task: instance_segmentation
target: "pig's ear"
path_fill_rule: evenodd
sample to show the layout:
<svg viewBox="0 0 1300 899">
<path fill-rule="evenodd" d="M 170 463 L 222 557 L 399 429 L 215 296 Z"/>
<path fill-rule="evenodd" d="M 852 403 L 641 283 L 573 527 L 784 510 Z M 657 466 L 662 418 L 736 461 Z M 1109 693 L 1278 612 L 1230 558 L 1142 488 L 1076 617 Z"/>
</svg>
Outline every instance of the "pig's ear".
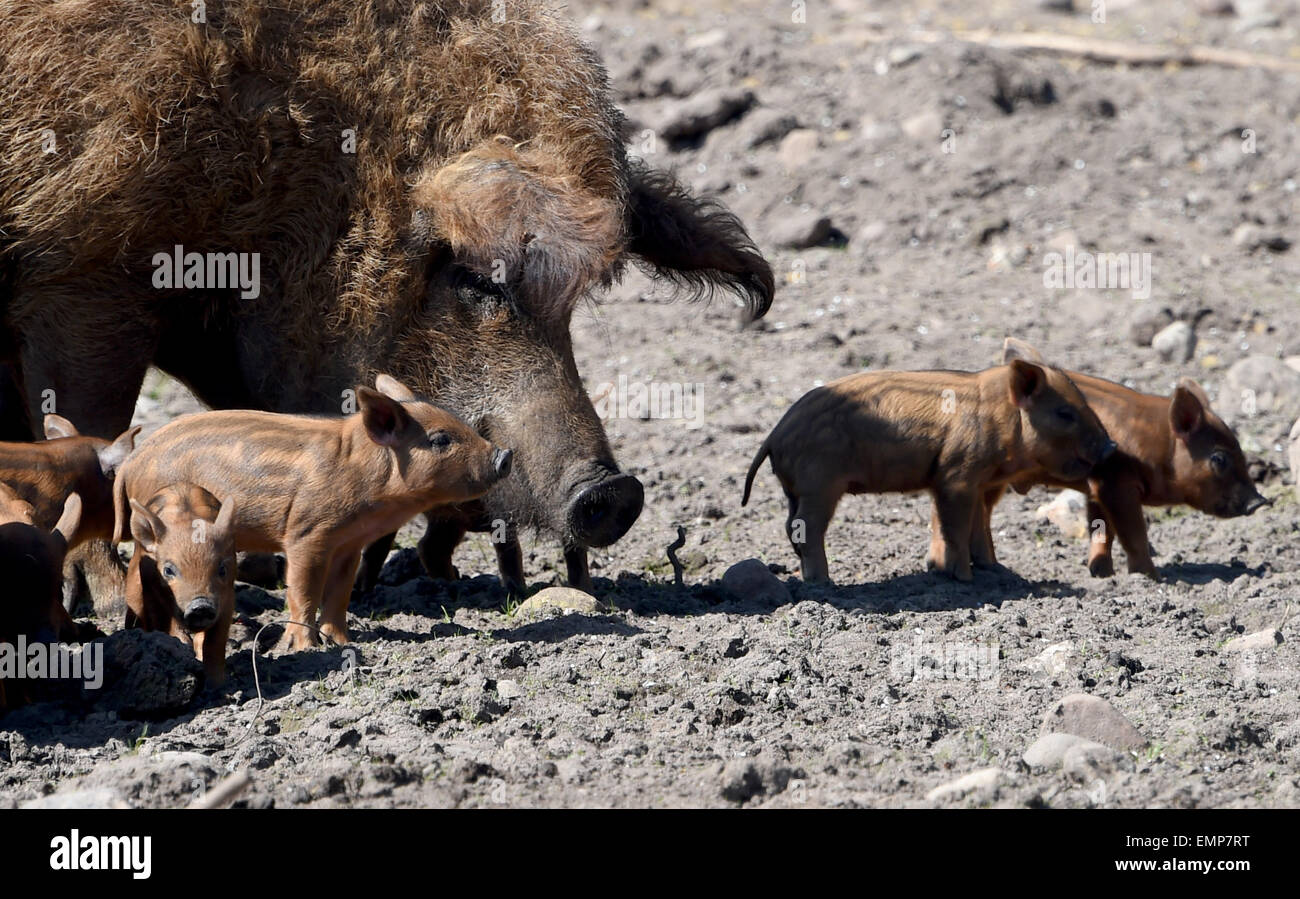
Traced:
<svg viewBox="0 0 1300 899">
<path fill-rule="evenodd" d="M 149 553 L 153 553 L 164 535 L 165 528 L 160 519 L 148 508 L 134 499 L 130 499 L 131 513 L 131 534 L 138 547 Z"/>
<path fill-rule="evenodd" d="M 385 395 L 400 402 L 411 402 L 417 400 L 416 394 L 396 379 L 386 374 L 379 374 L 376 379 L 376 389 Z"/>
<path fill-rule="evenodd" d="M 112 479 L 120 467 L 133 452 L 135 439 L 141 430 L 141 426 L 134 426 L 121 435 L 111 444 L 99 451 L 99 457 L 101 470 L 107 478 Z"/>
<path fill-rule="evenodd" d="M 48 440 L 80 436 L 74 425 L 67 419 L 56 414 L 47 414 L 44 418 L 44 436 Z"/>
<path fill-rule="evenodd" d="M 400 444 L 403 435 L 410 423 L 410 417 L 399 401 L 366 387 L 357 387 L 357 395 L 361 408 L 361 413 L 368 437 L 376 444 L 391 447 Z"/>
<path fill-rule="evenodd" d="M 233 496 L 229 496 L 222 504 L 212 529 L 213 540 L 224 540 L 232 535 L 232 527 L 236 504 Z"/>
<path fill-rule="evenodd" d="M 717 203 L 693 196 L 669 174 L 636 164 L 631 169 L 626 224 L 629 251 L 652 276 L 660 277 L 691 291 L 697 297 L 709 296 L 717 287 L 729 290 L 744 300 L 750 321 L 766 314 L 774 295 L 774 276 L 769 263 L 761 256 L 739 219 Z"/>
<path fill-rule="evenodd" d="M 1179 379 L 1177 386 L 1187 390 L 1196 396 L 1205 410 L 1210 410 L 1211 406 L 1211 402 L 1209 397 L 1199 383 L 1190 377 L 1183 377 Z"/>
<path fill-rule="evenodd" d="M 1207 407 L 1202 401 L 1203 394 L 1198 385 L 1194 391 L 1181 383 L 1176 388 L 1171 399 L 1170 412 L 1170 422 L 1172 431 L 1177 438 L 1186 441 L 1202 425 Z"/>
<path fill-rule="evenodd" d="M 1035 347 L 1025 341 L 1012 337 L 1007 337 L 1004 342 L 1003 353 L 1003 364 L 1008 364 L 1015 359 L 1019 359 L 1029 362 L 1046 365 L 1046 361 Z"/>
<path fill-rule="evenodd" d="M 67 497 L 60 517 L 53 530 L 54 534 L 62 538 L 66 546 L 72 542 L 80 525 L 83 505 L 80 495 L 74 492 Z"/>
<path fill-rule="evenodd" d="M 1013 403 L 1020 408 L 1026 408 L 1032 403 L 1035 396 L 1042 388 L 1046 381 L 1046 373 L 1039 365 L 1019 359 L 1014 359 L 1009 363 L 1010 375 L 1010 392 Z"/>
</svg>

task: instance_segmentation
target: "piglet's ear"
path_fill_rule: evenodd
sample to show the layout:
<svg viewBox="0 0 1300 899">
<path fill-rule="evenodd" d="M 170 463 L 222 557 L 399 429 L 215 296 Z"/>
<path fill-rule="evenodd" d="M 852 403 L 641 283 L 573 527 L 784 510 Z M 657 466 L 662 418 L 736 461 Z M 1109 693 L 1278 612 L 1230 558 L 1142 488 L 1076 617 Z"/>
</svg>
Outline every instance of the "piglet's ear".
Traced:
<svg viewBox="0 0 1300 899">
<path fill-rule="evenodd" d="M 1029 362 L 1040 364 L 1046 364 L 1045 360 L 1036 348 L 1024 341 L 1013 337 L 1007 337 L 1004 342 L 1003 355 L 1003 363 L 1008 364 L 1015 359 L 1019 359 Z"/>
<path fill-rule="evenodd" d="M 149 553 L 155 552 L 157 547 L 164 535 L 165 528 L 160 519 L 148 508 L 134 499 L 130 499 L 132 539 L 137 543 L 137 548 Z"/>
<path fill-rule="evenodd" d="M 231 535 L 233 520 L 236 506 L 234 496 L 228 496 L 221 506 L 217 517 L 213 525 L 212 534 L 214 540 L 224 540 Z"/>
<path fill-rule="evenodd" d="M 409 415 L 400 402 L 384 394 L 363 386 L 356 388 L 362 417 L 369 438 L 378 445 L 390 447 L 398 445 L 411 420 Z"/>
<path fill-rule="evenodd" d="M 1035 396 L 1042 388 L 1046 381 L 1046 373 L 1039 365 L 1014 358 L 1009 365 L 1010 373 L 1010 392 L 1013 403 L 1020 408 L 1027 408 L 1032 402 Z"/>
<path fill-rule="evenodd" d="M 83 505 L 80 495 L 74 492 L 67 497 L 61 516 L 53 529 L 54 534 L 63 539 L 65 546 L 72 542 L 80 525 Z"/>
<path fill-rule="evenodd" d="M 67 418 L 54 414 L 47 414 L 44 419 L 44 436 L 48 440 L 80 436 L 76 428 Z"/>
<path fill-rule="evenodd" d="M 1197 395 L 1199 388 L 1195 391 L 1180 383 L 1171 398 L 1170 413 L 1170 422 L 1172 431 L 1177 438 L 1185 442 L 1204 423 L 1205 409 L 1201 397 Z"/>
<path fill-rule="evenodd" d="M 387 396 L 400 402 L 412 402 L 417 400 L 416 394 L 398 380 L 386 374 L 381 374 L 377 376 L 375 385 L 377 390 Z"/>
<path fill-rule="evenodd" d="M 135 440 L 141 430 L 141 426 L 135 426 L 122 434 L 110 445 L 99 451 L 99 455 L 101 470 L 107 478 L 112 479 L 120 467 L 133 452 Z"/>
</svg>

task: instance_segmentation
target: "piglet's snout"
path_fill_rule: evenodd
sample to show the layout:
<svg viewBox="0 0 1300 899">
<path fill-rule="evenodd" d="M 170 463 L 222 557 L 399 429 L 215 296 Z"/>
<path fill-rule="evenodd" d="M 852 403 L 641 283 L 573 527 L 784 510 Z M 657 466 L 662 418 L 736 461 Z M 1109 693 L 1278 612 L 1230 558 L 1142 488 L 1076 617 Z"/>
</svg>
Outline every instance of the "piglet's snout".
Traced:
<svg viewBox="0 0 1300 899">
<path fill-rule="evenodd" d="M 201 596 L 192 600 L 187 607 L 182 620 L 186 629 L 192 632 L 204 630 L 216 622 L 218 615 L 217 605 L 211 597 Z"/>
<path fill-rule="evenodd" d="M 1103 462 L 1112 456 L 1117 449 L 1117 445 L 1115 441 L 1107 439 L 1101 448 L 1097 463 Z"/>
</svg>

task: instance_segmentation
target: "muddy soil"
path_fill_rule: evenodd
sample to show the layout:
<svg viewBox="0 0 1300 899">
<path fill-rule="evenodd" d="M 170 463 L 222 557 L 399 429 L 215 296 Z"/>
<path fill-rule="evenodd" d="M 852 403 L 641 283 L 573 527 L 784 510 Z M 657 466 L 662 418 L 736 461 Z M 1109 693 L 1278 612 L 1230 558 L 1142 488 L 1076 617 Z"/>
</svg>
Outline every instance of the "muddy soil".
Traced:
<svg viewBox="0 0 1300 899">
<path fill-rule="evenodd" d="M 615 404 L 607 429 L 622 465 L 646 484 L 646 511 L 625 540 L 592 556 L 601 611 L 536 616 L 504 607 L 487 536 L 470 536 L 457 557 L 462 581 L 439 583 L 420 575 L 408 526 L 377 590 L 353 600 L 353 647 L 253 659 L 280 636 L 281 594 L 242 586 L 226 688 L 203 693 L 178 717 L 143 722 L 93 704 L 43 702 L 0 718 L 0 806 L 79 789 L 137 806 L 182 806 L 231 769 L 251 773 L 246 806 L 899 806 L 946 804 L 1025 806 L 1300 806 L 1300 517 L 1285 447 L 1300 396 L 1252 403 L 1226 374 L 1241 358 L 1300 356 L 1300 254 L 1296 202 L 1300 75 L 1252 68 L 1118 65 L 987 47 L 944 36 L 963 29 L 1044 30 L 1136 43 L 1201 43 L 1296 59 L 1300 18 L 1295 2 L 1237 3 L 1234 14 L 1212 15 L 1213 3 L 1111 1 L 1104 23 L 1029 1 L 880 3 L 811 0 L 803 7 L 783 2 L 571 2 L 575 23 L 604 56 L 631 122 L 632 149 L 739 212 L 780 274 L 781 289 L 766 320 L 742 331 L 731 303 L 683 304 L 635 272 L 574 318 L 579 363 L 589 387 L 677 384 L 699 403 L 658 419 Z M 862 368 L 981 368 L 996 362 L 1005 335 L 1024 337 L 1055 362 L 1165 394 L 1182 375 L 1198 378 L 1236 429 L 1275 505 L 1247 519 L 1219 520 L 1184 509 L 1148 511 L 1161 579 L 1089 577 L 1084 543 L 1034 515 L 1050 493 L 1008 497 L 993 519 L 1003 571 L 980 571 L 968 586 L 926 573 L 928 500 L 898 495 L 846 498 L 828 536 L 833 589 L 804 586 L 783 531 L 784 498 L 766 466 L 745 509 L 739 491 L 753 452 L 787 406 L 811 387 Z M 1057 702 L 1075 692 L 1103 698 L 1138 730 L 1142 743 L 1098 762 L 1030 767 L 1022 759 Z M 1151 254 L 1150 297 L 1141 289 L 1055 289 L 1044 286 L 1044 255 L 1069 246 L 1093 252 Z M 193 404 L 174 383 L 154 380 L 140 402 L 140 420 L 151 428 Z M 1166 361 L 1150 344 L 1151 331 L 1177 318 L 1194 326 L 1197 343 L 1188 361 Z M 533 588 L 561 583 L 559 547 L 536 539 L 524 551 Z M 730 565 L 756 557 L 777 581 L 736 596 L 721 583 Z M 686 530 L 681 588 L 665 553 L 680 525 Z M 1242 653 L 1229 640 L 1272 628 L 1282 635 Z M 961 788 L 931 792 L 977 771 Z"/>
</svg>

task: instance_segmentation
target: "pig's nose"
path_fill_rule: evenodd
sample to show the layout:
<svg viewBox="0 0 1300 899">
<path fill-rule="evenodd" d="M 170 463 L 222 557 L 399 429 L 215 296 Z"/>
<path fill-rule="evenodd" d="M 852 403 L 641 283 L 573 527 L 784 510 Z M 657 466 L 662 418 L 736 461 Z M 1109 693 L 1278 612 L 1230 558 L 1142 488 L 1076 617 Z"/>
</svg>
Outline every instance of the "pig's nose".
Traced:
<svg viewBox="0 0 1300 899">
<path fill-rule="evenodd" d="M 204 630 L 212 625 L 217 620 L 217 605 L 210 597 L 200 596 L 191 601 L 187 607 L 183 618 L 183 622 L 187 630 L 194 631 Z"/>
<path fill-rule="evenodd" d="M 513 451 L 508 449 L 504 450 L 498 448 L 493 452 L 492 462 L 497 479 L 502 479 L 508 476 L 512 469 Z"/>
<path fill-rule="evenodd" d="M 1108 439 L 1103 446 L 1099 458 L 1099 462 L 1104 461 L 1110 457 L 1117 449 L 1117 445 L 1112 439 Z"/>
<path fill-rule="evenodd" d="M 1247 502 L 1245 509 L 1245 514 L 1248 515 L 1252 514 L 1259 509 L 1265 506 L 1272 506 L 1272 501 L 1257 493 Z"/>
<path fill-rule="evenodd" d="M 570 529 L 581 544 L 590 547 L 608 546 L 622 537 L 637 519 L 642 509 L 644 498 L 643 486 L 636 478 L 626 474 L 618 474 L 590 486 L 581 492 L 570 505 L 568 515 Z"/>
</svg>

